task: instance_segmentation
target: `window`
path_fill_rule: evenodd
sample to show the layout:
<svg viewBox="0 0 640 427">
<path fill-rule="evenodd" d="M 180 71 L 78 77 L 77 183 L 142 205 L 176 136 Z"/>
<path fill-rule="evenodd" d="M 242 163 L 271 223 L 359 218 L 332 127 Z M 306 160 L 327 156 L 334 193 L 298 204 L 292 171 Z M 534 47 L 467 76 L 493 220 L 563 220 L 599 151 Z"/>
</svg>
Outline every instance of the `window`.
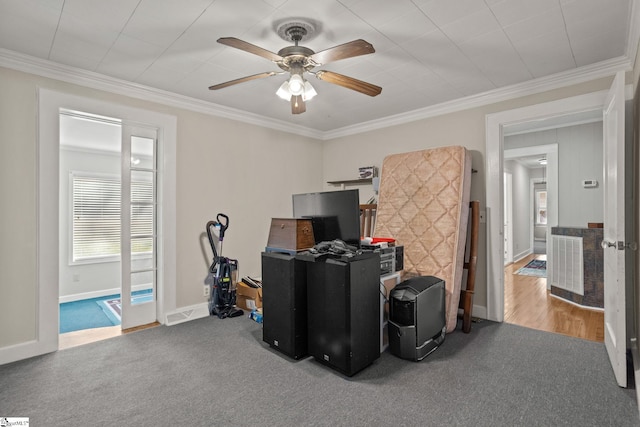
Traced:
<svg viewBox="0 0 640 427">
<path fill-rule="evenodd" d="M 536 225 L 547 225 L 547 194 L 546 190 L 540 190 L 535 192 L 535 201 L 536 215 L 535 217 Z"/>
<path fill-rule="evenodd" d="M 72 172 L 71 177 L 72 201 L 72 262 L 85 262 L 98 259 L 105 260 L 118 258 L 120 254 L 120 214 L 121 184 L 118 177 L 86 173 Z M 153 182 L 132 181 L 131 185 L 132 203 L 131 231 L 133 235 L 151 235 L 153 228 Z M 144 254 L 152 252 L 153 239 L 137 239 L 132 244 L 132 254 Z"/>
</svg>

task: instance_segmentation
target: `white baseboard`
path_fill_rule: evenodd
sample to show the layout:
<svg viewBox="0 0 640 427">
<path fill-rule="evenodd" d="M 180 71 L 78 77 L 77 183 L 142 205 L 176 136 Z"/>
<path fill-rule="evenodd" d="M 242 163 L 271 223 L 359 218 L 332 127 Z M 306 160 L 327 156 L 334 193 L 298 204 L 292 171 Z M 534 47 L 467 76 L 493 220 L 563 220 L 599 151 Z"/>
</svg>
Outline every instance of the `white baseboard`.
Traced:
<svg viewBox="0 0 640 427">
<path fill-rule="evenodd" d="M 529 248 L 528 249 L 514 256 L 514 263 L 519 261 L 531 254 L 533 253 L 533 249 Z"/>
<path fill-rule="evenodd" d="M 553 297 L 573 305 L 580 308 L 585 309 L 596 311 L 604 312 L 604 308 L 590 306 L 582 305 L 554 294 L 549 292 L 549 296 Z"/>
<path fill-rule="evenodd" d="M 107 296 L 111 295 L 120 294 L 121 290 L 120 288 L 114 288 L 110 289 L 106 289 L 102 290 L 83 293 L 73 294 L 59 297 L 59 303 L 63 303 L 70 302 L 87 299 L 98 298 Z M 151 288 L 151 284 L 145 284 L 141 285 L 132 286 L 132 292 L 143 290 Z"/>
<path fill-rule="evenodd" d="M 486 307 L 477 305 L 474 304 L 472 310 L 472 317 L 475 317 L 487 320 L 487 311 Z"/>
<path fill-rule="evenodd" d="M 209 312 L 208 303 L 203 303 L 194 305 L 177 309 L 171 312 L 166 314 L 165 319 L 165 325 L 170 326 L 205 317 L 209 316 Z"/>
<path fill-rule="evenodd" d="M 0 365 L 10 363 L 32 357 L 56 351 L 58 344 L 58 336 L 56 335 L 54 340 L 45 341 L 43 340 L 33 340 L 5 347 L 0 348 Z"/>
</svg>

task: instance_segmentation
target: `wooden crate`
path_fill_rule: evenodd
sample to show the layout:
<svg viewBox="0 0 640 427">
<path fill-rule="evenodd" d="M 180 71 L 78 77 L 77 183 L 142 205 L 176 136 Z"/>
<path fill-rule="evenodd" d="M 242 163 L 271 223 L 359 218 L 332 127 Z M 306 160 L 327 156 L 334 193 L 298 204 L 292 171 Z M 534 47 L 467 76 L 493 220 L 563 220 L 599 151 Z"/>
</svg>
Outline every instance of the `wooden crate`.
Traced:
<svg viewBox="0 0 640 427">
<path fill-rule="evenodd" d="M 284 249 L 288 251 L 300 251 L 307 250 L 315 245 L 315 241 L 311 219 L 274 218 L 272 218 L 267 248 Z"/>
</svg>

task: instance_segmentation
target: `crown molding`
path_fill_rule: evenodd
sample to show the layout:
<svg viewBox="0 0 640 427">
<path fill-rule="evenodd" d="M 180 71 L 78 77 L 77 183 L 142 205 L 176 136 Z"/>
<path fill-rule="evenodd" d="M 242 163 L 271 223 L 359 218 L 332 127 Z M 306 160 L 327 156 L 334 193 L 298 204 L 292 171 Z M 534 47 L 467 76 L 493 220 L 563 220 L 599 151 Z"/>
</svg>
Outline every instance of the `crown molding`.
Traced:
<svg viewBox="0 0 640 427">
<path fill-rule="evenodd" d="M 317 139 L 323 139 L 323 132 L 297 125 L 209 102 L 111 77 L 98 73 L 81 69 L 34 57 L 9 50 L 0 48 L 0 66 L 40 76 L 95 89 L 192 111 L 238 121 L 267 128 Z"/>
<path fill-rule="evenodd" d="M 637 0 L 632 0 L 630 6 L 628 27 L 629 31 L 627 42 L 626 56 L 631 62 L 632 67 L 635 67 L 636 58 L 640 36 L 640 2 Z"/>
<path fill-rule="evenodd" d="M 600 78 L 613 76 L 618 70 L 628 71 L 632 69 L 632 65 L 628 58 L 624 56 L 591 65 L 501 88 L 419 109 L 404 113 L 330 131 L 324 132 L 324 139 L 328 140 L 403 124 L 410 122 L 470 109 L 552 90 L 593 80 Z"/>
<path fill-rule="evenodd" d="M 65 82 L 183 109 L 224 118 L 289 133 L 321 140 L 329 140 L 434 117 L 560 88 L 614 75 L 618 71 L 630 71 L 634 65 L 627 55 L 577 69 L 567 71 L 494 90 L 383 118 L 324 132 L 228 107 L 165 91 L 65 65 L 0 48 L 0 66 Z M 629 47 L 635 44 L 634 53 L 637 48 L 636 38 L 638 25 L 631 24 Z M 640 14 L 635 0 L 633 4 L 634 16 Z"/>
</svg>

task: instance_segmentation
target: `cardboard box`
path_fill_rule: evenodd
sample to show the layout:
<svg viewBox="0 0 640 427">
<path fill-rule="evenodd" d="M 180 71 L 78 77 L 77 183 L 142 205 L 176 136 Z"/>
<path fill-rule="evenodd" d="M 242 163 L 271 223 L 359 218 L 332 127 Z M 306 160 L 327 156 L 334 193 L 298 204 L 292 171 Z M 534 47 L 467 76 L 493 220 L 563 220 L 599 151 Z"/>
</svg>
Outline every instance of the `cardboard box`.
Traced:
<svg viewBox="0 0 640 427">
<path fill-rule="evenodd" d="M 252 310 L 262 307 L 262 288 L 254 288 L 247 285 L 241 281 L 237 283 L 236 292 L 236 306 L 243 309 Z"/>
<path fill-rule="evenodd" d="M 377 168 L 374 166 L 368 166 L 364 167 L 360 167 L 359 170 L 359 178 L 362 179 L 377 177 Z"/>
</svg>

